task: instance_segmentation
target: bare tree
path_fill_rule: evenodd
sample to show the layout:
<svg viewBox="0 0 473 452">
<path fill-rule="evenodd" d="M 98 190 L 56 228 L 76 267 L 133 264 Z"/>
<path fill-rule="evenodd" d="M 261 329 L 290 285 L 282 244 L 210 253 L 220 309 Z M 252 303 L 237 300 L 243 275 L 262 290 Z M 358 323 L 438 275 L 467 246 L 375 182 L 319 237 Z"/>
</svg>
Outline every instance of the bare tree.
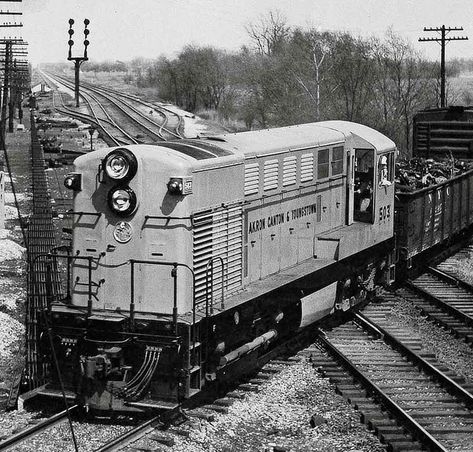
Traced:
<svg viewBox="0 0 473 452">
<path fill-rule="evenodd" d="M 330 51 L 329 37 L 329 33 L 320 33 L 315 30 L 311 30 L 304 32 L 300 30 L 295 30 L 293 37 L 292 44 L 294 48 L 289 49 L 289 55 L 291 62 L 289 69 L 297 82 L 309 98 L 314 107 L 314 118 L 316 121 L 320 120 L 321 92 L 321 86 L 325 78 L 323 70 L 324 62 Z"/>
<path fill-rule="evenodd" d="M 245 28 L 255 46 L 257 52 L 263 55 L 269 56 L 279 51 L 286 41 L 290 34 L 290 29 L 284 16 L 278 11 L 270 11 L 267 17 L 261 17 L 257 23 L 250 24 Z"/>
</svg>

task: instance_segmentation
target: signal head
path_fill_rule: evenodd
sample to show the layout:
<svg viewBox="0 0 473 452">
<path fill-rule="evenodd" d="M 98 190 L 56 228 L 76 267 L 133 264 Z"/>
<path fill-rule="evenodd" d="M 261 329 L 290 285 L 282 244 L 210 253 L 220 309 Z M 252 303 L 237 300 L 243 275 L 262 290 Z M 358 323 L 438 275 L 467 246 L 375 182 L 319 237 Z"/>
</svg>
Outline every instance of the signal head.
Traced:
<svg viewBox="0 0 473 452">
<path fill-rule="evenodd" d="M 74 42 L 73 40 L 69 40 L 68 43 L 69 46 L 71 46 L 75 43 Z"/>
<path fill-rule="evenodd" d="M 89 19 L 84 19 L 84 22 L 85 26 L 88 26 L 90 22 Z"/>
<path fill-rule="evenodd" d="M 70 20 L 68 21 L 70 26 L 72 26 L 74 24 L 74 20 L 71 18 L 72 19 L 68 19 Z"/>
</svg>

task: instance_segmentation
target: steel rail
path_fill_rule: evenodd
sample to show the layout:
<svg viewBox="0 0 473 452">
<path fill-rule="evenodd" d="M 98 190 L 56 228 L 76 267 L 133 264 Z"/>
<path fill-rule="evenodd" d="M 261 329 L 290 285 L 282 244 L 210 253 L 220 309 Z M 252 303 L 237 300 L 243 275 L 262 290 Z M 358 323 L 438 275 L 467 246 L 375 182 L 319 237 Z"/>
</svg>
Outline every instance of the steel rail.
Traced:
<svg viewBox="0 0 473 452">
<path fill-rule="evenodd" d="M 61 93 L 59 92 L 63 110 L 54 105 L 54 96 L 53 99 L 53 105 L 56 110 L 71 116 L 93 124 L 107 135 L 112 142 L 111 146 L 122 144 L 123 140 L 115 136 L 107 130 L 103 123 L 107 123 L 116 129 L 135 145 L 140 142 L 129 134 L 113 120 L 99 100 L 94 96 L 88 93 L 80 93 L 80 94 L 82 98 L 87 104 L 89 109 L 92 113 L 92 115 L 79 112 L 69 108 L 65 104 Z M 41 74 L 48 84 L 51 84 L 51 79 L 58 87 L 60 83 L 72 90 L 72 84 L 64 82 L 60 82 L 54 77 L 49 74 Z M 107 119 L 99 118 L 99 117 L 87 96 L 93 99 L 104 113 Z"/>
<path fill-rule="evenodd" d="M 128 103 L 121 101 L 121 104 L 103 89 L 101 90 L 95 87 L 91 87 L 90 85 L 82 84 L 83 92 L 84 88 L 88 90 L 98 94 L 104 97 L 132 121 L 147 132 L 149 134 L 163 142 L 164 138 L 161 134 L 154 131 L 128 112 L 126 110 L 122 105 L 123 105 L 141 118 L 151 123 L 156 127 L 161 127 L 161 125 L 153 121 L 141 112 L 134 107 Z M 58 80 L 59 78 L 66 86 L 71 83 L 66 79 L 57 75 Z"/>
<path fill-rule="evenodd" d="M 79 409 L 78 405 L 74 405 L 65 410 L 56 414 L 47 419 L 24 430 L 19 432 L 8 438 L 0 442 L 0 450 L 7 450 L 13 447 L 17 447 L 28 439 L 58 424 L 67 420 L 68 414 L 74 413 Z"/>
<path fill-rule="evenodd" d="M 441 309 L 447 312 L 451 315 L 460 320 L 469 326 L 473 328 L 473 318 L 450 304 L 443 301 L 431 293 L 422 288 L 418 286 L 411 280 L 404 281 L 404 285 L 420 296 L 431 302 L 436 306 Z"/>
<path fill-rule="evenodd" d="M 137 96 L 130 94 L 125 93 L 109 88 L 105 88 L 101 86 L 94 86 L 89 83 L 85 82 L 84 84 L 92 89 L 102 91 L 106 93 L 112 93 L 125 98 L 130 99 L 140 104 L 157 110 L 163 117 L 164 123 L 161 125 L 152 120 L 145 115 L 143 115 L 143 118 L 156 125 L 161 127 L 162 130 L 176 138 L 183 138 L 178 129 L 182 122 L 182 116 L 171 110 L 163 106 L 157 105 L 153 103 L 145 101 Z M 178 118 L 178 125 L 174 132 L 166 127 L 169 117 L 166 112 L 170 113 Z"/>
<path fill-rule="evenodd" d="M 115 438 L 111 441 L 103 445 L 99 448 L 94 451 L 96 452 L 110 452 L 115 451 L 124 446 L 132 442 L 153 431 L 157 424 L 161 424 L 160 420 L 161 416 L 157 415 L 159 416 L 154 417 L 123 434 Z"/>
<path fill-rule="evenodd" d="M 113 120 L 99 100 L 87 93 L 81 93 L 80 95 L 87 104 L 92 114 L 92 115 L 81 113 L 67 107 L 64 102 L 62 95 L 60 95 L 63 108 L 67 110 L 67 114 L 78 117 L 83 117 L 86 121 L 95 123 L 112 141 L 114 145 L 119 145 L 118 138 L 106 129 L 103 124 L 106 123 L 112 126 L 112 128 L 116 129 L 135 145 L 139 142 L 129 134 Z M 91 97 L 94 100 L 104 113 L 107 119 L 99 118 L 99 117 L 87 96 Z M 92 120 L 88 118 L 93 118 Z"/>
<path fill-rule="evenodd" d="M 426 267 L 428 272 L 442 280 L 456 286 L 466 290 L 473 294 L 473 285 L 459 278 L 449 274 L 442 271 L 437 268 L 431 267 Z"/>
<path fill-rule="evenodd" d="M 320 330 L 318 339 L 332 356 L 360 382 L 365 389 L 377 398 L 384 407 L 389 410 L 392 415 L 403 422 L 409 430 L 412 436 L 420 440 L 425 446 L 434 451 L 445 452 L 449 451 L 440 443 L 413 418 L 394 401 L 375 383 L 363 372 L 343 353 L 325 337 L 325 333 Z"/>
<path fill-rule="evenodd" d="M 473 408 L 473 395 L 426 360 L 413 351 L 412 349 L 404 344 L 379 325 L 375 325 L 361 313 L 356 313 L 354 316 L 356 321 L 359 325 L 377 335 L 382 337 L 384 341 L 394 349 L 398 351 L 403 355 L 407 357 L 409 361 L 413 363 L 431 376 L 452 394 L 457 397 L 469 407 Z"/>
<path fill-rule="evenodd" d="M 164 107 L 156 105 L 152 103 L 144 101 L 137 96 L 125 93 L 109 88 L 105 88 L 101 86 L 96 86 L 83 81 L 82 86 L 91 91 L 100 94 L 115 104 L 114 100 L 109 98 L 110 95 L 116 95 L 154 109 L 158 109 L 158 111 L 162 116 L 164 120 L 163 124 L 158 123 L 137 109 L 129 103 L 123 102 L 125 106 L 135 112 L 138 116 L 156 127 L 160 130 L 158 134 L 161 140 L 166 140 L 162 135 L 163 130 L 175 138 L 182 138 L 182 136 L 177 129 L 175 133 L 166 127 L 169 117 L 165 112 L 169 112 L 176 116 L 179 121 L 178 126 L 179 128 L 182 122 L 182 117 L 176 113 Z M 59 79 L 71 85 L 71 83 L 67 78 L 55 75 Z M 138 122 L 138 124 L 146 129 L 152 134 L 154 134 L 154 132 L 143 124 Z M 118 108 L 121 108 L 117 105 Z"/>
<path fill-rule="evenodd" d="M 83 121 L 91 123 L 104 132 L 104 133 L 112 142 L 106 144 L 117 145 L 118 143 L 116 139 L 102 124 L 102 122 L 107 122 L 109 121 L 100 120 L 97 116 L 94 110 L 87 99 L 81 95 L 81 96 L 88 105 L 92 113 L 92 115 L 85 114 L 71 109 L 66 106 L 61 92 L 58 93 L 63 108 L 56 107 L 55 100 L 54 92 L 53 97 L 53 106 L 55 109 L 57 111 L 65 114 L 79 119 Z M 58 82 L 48 75 L 41 73 L 43 78 L 49 86 L 54 85 L 56 91 L 59 86 Z"/>
</svg>

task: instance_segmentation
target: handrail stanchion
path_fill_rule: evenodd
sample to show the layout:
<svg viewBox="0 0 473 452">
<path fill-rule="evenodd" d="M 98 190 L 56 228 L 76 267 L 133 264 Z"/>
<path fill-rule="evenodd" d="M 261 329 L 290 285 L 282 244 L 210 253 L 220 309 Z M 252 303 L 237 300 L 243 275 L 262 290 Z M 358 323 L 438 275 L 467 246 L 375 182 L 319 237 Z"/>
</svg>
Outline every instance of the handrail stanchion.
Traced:
<svg viewBox="0 0 473 452">
<path fill-rule="evenodd" d="M 72 260 L 69 251 L 67 251 L 67 273 L 66 292 L 66 297 L 68 301 L 69 299 L 69 304 L 72 300 L 71 293 L 71 268 Z"/>
<path fill-rule="evenodd" d="M 222 256 L 215 256 L 208 261 L 206 267 L 206 274 L 205 272 L 206 280 L 206 317 L 210 316 L 209 315 L 209 299 L 212 298 L 212 302 L 210 304 L 210 314 L 214 315 L 213 314 L 213 304 L 214 280 L 213 275 L 214 267 L 214 263 L 216 260 L 220 261 L 221 269 L 221 309 L 224 310 L 224 275 L 225 277 L 224 268 L 224 262 Z M 211 290 L 209 294 L 209 287 L 211 284 Z M 211 273 L 211 280 L 209 280 L 210 271 Z"/>
<path fill-rule="evenodd" d="M 53 295 L 51 274 L 52 274 L 51 256 L 49 253 L 46 257 L 46 276 L 45 274 L 46 279 L 45 283 L 46 287 L 46 297 L 47 307 L 48 313 L 51 313 Z"/>
<path fill-rule="evenodd" d="M 178 311 L 177 306 L 177 288 L 178 290 L 177 281 L 177 263 L 174 263 L 171 271 L 171 275 L 174 279 L 173 284 L 174 288 L 173 289 L 174 295 L 173 312 L 174 334 L 177 335 L 177 315 Z"/>
<path fill-rule="evenodd" d="M 134 291 L 134 263 L 135 263 L 133 259 L 130 260 L 131 270 L 131 290 L 130 311 L 130 327 L 133 332 L 134 328 L 134 324 L 135 308 L 135 304 L 134 300 L 135 296 Z"/>
<path fill-rule="evenodd" d="M 88 299 L 87 314 L 87 318 L 91 316 L 92 314 L 92 266 L 93 258 L 92 256 L 88 256 Z"/>
</svg>

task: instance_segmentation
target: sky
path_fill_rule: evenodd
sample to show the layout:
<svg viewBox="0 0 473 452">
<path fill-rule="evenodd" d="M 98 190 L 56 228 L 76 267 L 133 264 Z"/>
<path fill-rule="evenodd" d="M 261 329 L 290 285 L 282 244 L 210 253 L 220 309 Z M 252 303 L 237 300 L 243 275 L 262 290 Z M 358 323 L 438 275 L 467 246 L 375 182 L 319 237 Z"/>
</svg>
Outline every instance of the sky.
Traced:
<svg viewBox="0 0 473 452">
<path fill-rule="evenodd" d="M 135 0 L 24 0 L 20 3 L 0 0 L 0 10 L 23 11 L 23 16 L 0 16 L 0 23 L 20 21 L 25 25 L 20 29 L 2 28 L 3 37 L 22 36 L 28 43 L 29 61 L 33 63 L 67 61 L 69 18 L 75 19 L 73 56 L 80 56 L 83 52 L 83 19 L 90 19 L 90 28 L 88 55 L 93 61 L 114 60 L 128 61 L 136 57 L 156 58 L 162 55 L 173 57 L 187 44 L 205 46 L 209 45 L 224 49 L 235 50 L 250 43 L 245 27 L 268 16 L 270 11 L 278 11 L 291 27 L 315 28 L 321 31 L 347 31 L 359 36 L 367 37 L 372 36 L 382 37 L 389 28 L 406 39 L 428 59 L 435 60 L 440 59 L 440 46 L 435 42 L 418 42 L 419 37 L 439 37 L 439 33 L 422 31 L 424 27 L 463 27 L 465 31 L 451 32 L 450 36 L 469 36 L 469 41 L 453 41 L 448 44 L 446 50 L 447 59 L 457 57 L 473 57 L 473 0 Z"/>
</svg>

